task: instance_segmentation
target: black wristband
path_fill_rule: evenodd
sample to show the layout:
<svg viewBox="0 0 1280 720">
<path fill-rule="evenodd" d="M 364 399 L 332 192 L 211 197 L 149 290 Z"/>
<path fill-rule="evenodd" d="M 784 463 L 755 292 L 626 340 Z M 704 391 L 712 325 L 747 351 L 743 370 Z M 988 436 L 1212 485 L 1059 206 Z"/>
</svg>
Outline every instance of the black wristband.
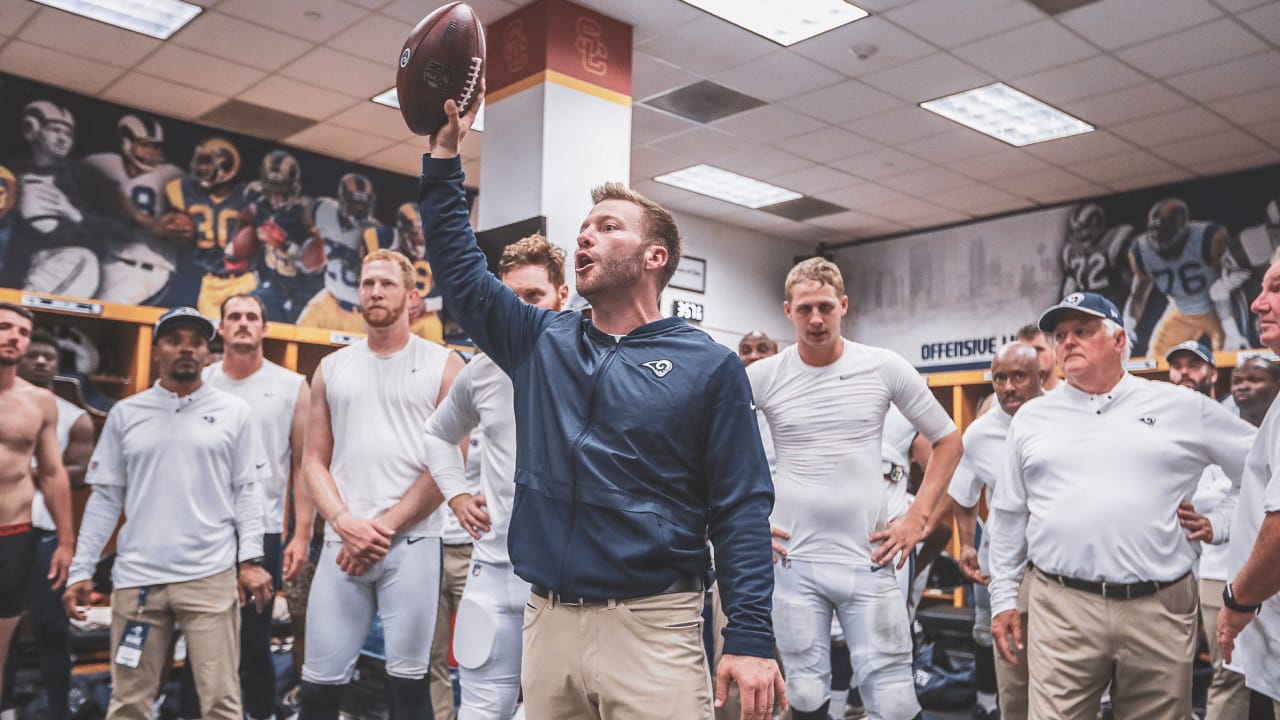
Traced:
<svg viewBox="0 0 1280 720">
<path fill-rule="evenodd" d="M 1226 583 L 1223 592 L 1223 600 L 1224 606 L 1232 611 L 1257 615 L 1261 608 L 1261 604 L 1251 605 L 1245 605 L 1238 602 L 1235 597 L 1231 583 Z"/>
<path fill-rule="evenodd" d="M 260 556 L 258 557 L 244 560 L 240 561 L 241 565 L 247 564 L 262 567 L 264 566 L 264 557 Z"/>
</svg>

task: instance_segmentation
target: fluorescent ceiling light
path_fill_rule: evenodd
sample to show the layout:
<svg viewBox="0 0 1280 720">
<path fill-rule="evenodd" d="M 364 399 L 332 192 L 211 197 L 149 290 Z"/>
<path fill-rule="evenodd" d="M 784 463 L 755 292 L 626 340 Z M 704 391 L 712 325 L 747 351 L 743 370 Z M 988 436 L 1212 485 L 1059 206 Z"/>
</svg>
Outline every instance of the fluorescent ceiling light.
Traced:
<svg viewBox="0 0 1280 720">
<path fill-rule="evenodd" d="M 400 105 L 396 88 L 393 87 L 376 96 L 371 99 L 373 102 L 399 109 Z M 484 132 L 485 104 L 482 102 L 475 119 L 472 125 L 471 130 L 478 132 Z"/>
<path fill-rule="evenodd" d="M 166 40 L 202 12 L 202 7 L 180 0 L 35 0 L 42 4 L 162 40 Z"/>
<path fill-rule="evenodd" d="M 925 109 L 1017 147 L 1094 131 L 1095 127 L 1002 83 L 994 84 L 919 104 Z"/>
<path fill-rule="evenodd" d="M 700 164 L 655 177 L 656 181 L 686 190 L 754 209 L 800 198 L 802 194 L 705 164 Z"/>
<path fill-rule="evenodd" d="M 777 0 L 683 0 L 687 3 L 783 46 L 788 46 L 868 16 L 868 12 L 857 6 L 844 0 L 788 0 L 784 3 Z"/>
</svg>

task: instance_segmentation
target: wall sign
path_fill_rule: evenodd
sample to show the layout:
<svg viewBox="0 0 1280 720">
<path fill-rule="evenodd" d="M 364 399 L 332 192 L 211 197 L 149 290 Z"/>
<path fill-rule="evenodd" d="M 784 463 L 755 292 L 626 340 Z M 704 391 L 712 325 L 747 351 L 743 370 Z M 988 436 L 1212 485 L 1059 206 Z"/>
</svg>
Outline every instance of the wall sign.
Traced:
<svg viewBox="0 0 1280 720">
<path fill-rule="evenodd" d="M 696 323 L 701 323 L 704 318 L 704 305 L 684 300 L 676 299 L 673 303 L 672 315 L 689 322 Z"/>
<path fill-rule="evenodd" d="M 683 256 L 680 261 L 679 265 L 669 284 L 673 287 L 700 293 L 705 293 L 706 260 L 690 256 Z"/>
</svg>

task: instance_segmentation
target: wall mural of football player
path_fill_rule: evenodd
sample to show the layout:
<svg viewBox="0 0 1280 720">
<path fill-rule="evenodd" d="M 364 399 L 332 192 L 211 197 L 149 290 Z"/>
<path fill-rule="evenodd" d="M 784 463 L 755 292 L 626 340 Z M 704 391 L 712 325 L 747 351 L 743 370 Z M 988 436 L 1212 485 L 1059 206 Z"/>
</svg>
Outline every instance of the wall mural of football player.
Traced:
<svg viewBox="0 0 1280 720">
<path fill-rule="evenodd" d="M 244 184 L 236 180 L 242 163 L 239 151 L 227 138 L 211 137 L 200 142 L 193 151 L 188 174 L 166 184 L 165 195 L 173 211 L 162 217 L 166 232 L 193 244 L 192 257 L 194 267 L 201 273 L 196 308 L 207 317 L 219 317 L 222 303 L 228 297 L 253 292 L 259 285 L 252 267 L 252 258 L 238 259 L 229 254 L 230 243 L 238 228 L 240 216 L 247 205 Z"/>
<path fill-rule="evenodd" d="M 147 231 L 135 233 L 124 239 L 107 240 L 101 268 L 102 276 L 97 298 L 113 302 L 132 304 L 154 303 L 163 295 L 178 264 L 178 246 L 170 239 L 162 237 L 163 228 L 158 219 L 167 212 L 168 204 L 164 189 L 169 182 L 182 176 L 181 168 L 165 160 L 163 128 L 158 121 L 129 114 L 120 118 L 116 126 L 121 151 L 96 153 L 86 156 L 83 161 L 96 169 L 115 183 L 124 197 L 125 207 L 131 211 L 135 224 Z"/>
<path fill-rule="evenodd" d="M 395 233 L 372 217 L 377 197 L 372 182 L 362 174 L 349 173 L 340 178 L 336 198 L 324 197 L 315 202 L 312 212 L 316 228 L 324 241 L 326 260 L 323 289 L 312 298 L 298 317 L 297 325 L 323 328 L 350 333 L 364 333 L 365 321 L 359 306 L 359 280 L 362 259 L 369 253 L 381 248 L 391 248 Z"/>
<path fill-rule="evenodd" d="M 425 257 L 425 246 L 421 219 L 417 204 L 405 203 L 398 208 L 396 217 L 394 248 L 408 257 L 413 262 L 416 286 L 420 302 L 410 307 L 411 332 L 425 339 L 440 343 L 444 342 L 443 324 L 438 314 L 443 305 L 442 295 L 434 286 L 431 268 Z"/>
<path fill-rule="evenodd" d="M 1178 342 L 1207 336 L 1214 349 L 1239 349 L 1248 347 L 1248 341 L 1235 321 L 1231 303 L 1233 293 L 1249 279 L 1248 259 L 1225 227 L 1213 222 L 1191 221 L 1188 206 L 1178 198 L 1166 198 L 1156 202 L 1148 213 L 1148 230 L 1133 245 L 1130 251 L 1130 263 L 1134 275 L 1132 290 L 1125 312 L 1126 327 L 1136 328 L 1144 316 L 1153 288 L 1166 298 L 1169 306 L 1153 328 L 1146 355 L 1162 357 Z"/>
<path fill-rule="evenodd" d="M 286 151 L 277 149 L 266 154 L 261 162 L 259 179 L 246 189 L 247 203 L 233 247 L 233 256 L 240 261 L 256 256 L 259 286 L 253 293 L 265 303 L 268 321 L 294 323 L 304 307 L 324 286 L 324 243 L 314 225 L 310 201 L 302 195 L 300 166 L 295 157 Z"/>
<path fill-rule="evenodd" d="M 13 227 L 12 211 L 16 207 L 19 189 L 16 176 L 6 167 L 0 164 L 0 276 L 3 276 L 3 267 Z"/>
<path fill-rule="evenodd" d="M 1077 205 L 1068 215 L 1061 257 L 1063 280 L 1059 296 L 1064 297 L 1073 293 L 1085 291 L 1101 294 L 1109 299 L 1119 307 L 1123 306 L 1129 292 L 1131 281 L 1128 259 L 1129 247 L 1135 237 L 1132 225 L 1124 224 L 1108 228 L 1105 210 L 1095 202 Z"/>
</svg>

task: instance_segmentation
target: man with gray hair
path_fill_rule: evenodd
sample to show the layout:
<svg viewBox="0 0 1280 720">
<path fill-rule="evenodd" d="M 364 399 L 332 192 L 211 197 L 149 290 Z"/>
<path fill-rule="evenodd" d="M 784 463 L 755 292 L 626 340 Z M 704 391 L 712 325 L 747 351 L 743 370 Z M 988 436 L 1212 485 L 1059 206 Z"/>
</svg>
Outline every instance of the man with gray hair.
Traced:
<svg viewBox="0 0 1280 720">
<path fill-rule="evenodd" d="M 1029 717 L 1092 720 L 1109 682 L 1116 715 L 1183 720 L 1191 714 L 1191 668 L 1196 645 L 1198 598 L 1194 575 L 1200 533 L 1186 534 L 1175 511 L 1194 491 L 1206 466 L 1217 463 L 1237 487 L 1253 428 L 1209 398 L 1169 384 L 1146 381 L 1126 373 L 1129 342 L 1116 306 L 1100 294 L 1072 293 L 1040 316 L 1039 326 L 1054 339 L 1057 358 L 1068 385 L 1022 408 L 1010 423 L 1006 463 L 997 481 L 990 514 L 993 636 L 1002 656 L 1014 663 L 1014 648 L 1024 646 L 1017 602 L 1019 580 L 1027 572 Z M 1219 542 L 1225 534 L 1231 499 L 1209 518 L 1208 535 Z"/>
</svg>

